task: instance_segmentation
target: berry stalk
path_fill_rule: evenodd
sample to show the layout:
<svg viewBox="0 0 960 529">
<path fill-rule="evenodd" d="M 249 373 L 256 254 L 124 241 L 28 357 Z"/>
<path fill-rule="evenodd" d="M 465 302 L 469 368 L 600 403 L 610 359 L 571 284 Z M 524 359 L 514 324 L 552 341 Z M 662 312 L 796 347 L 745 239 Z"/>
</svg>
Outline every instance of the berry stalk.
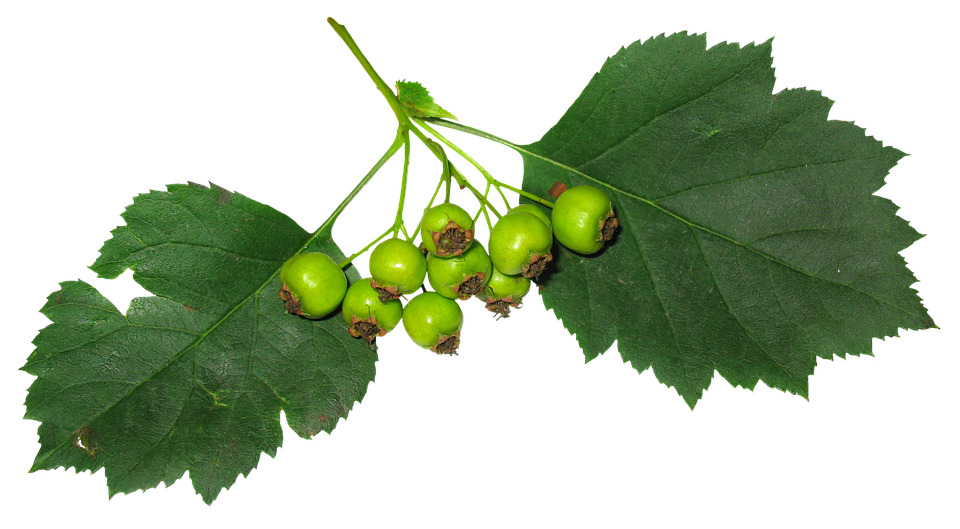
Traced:
<svg viewBox="0 0 960 529">
<path fill-rule="evenodd" d="M 459 186 L 466 188 L 477 202 L 481 209 L 490 209 L 496 217 L 500 217 L 500 210 L 467 178 L 456 164 L 451 163 L 453 176 Z M 422 144 L 429 149 L 431 153 L 442 164 L 446 154 L 442 148 L 437 152 L 429 146 L 430 143 L 437 144 L 423 133 L 415 124 L 411 131 Z M 467 152 L 458 145 L 457 148 L 464 152 L 468 156 L 473 159 L 473 163 L 469 159 L 463 158 L 476 169 L 478 164 L 488 176 L 484 176 L 484 181 L 491 179 L 499 181 Z M 444 202 L 449 201 L 449 195 L 445 193 Z M 445 138 L 444 146 L 451 140 Z M 446 189 L 451 188 L 447 184 Z"/>
<path fill-rule="evenodd" d="M 403 136 L 398 133 L 394 141 L 387 150 L 368 172 L 335 209 L 327 219 L 313 234 L 308 240 L 300 249 L 298 253 L 302 252 L 317 238 L 322 234 L 330 230 L 339 216 L 386 162 L 399 150 L 403 143 Z"/>
<path fill-rule="evenodd" d="M 471 163 L 496 189 L 501 196 L 508 209 L 510 209 L 510 205 L 503 193 L 501 188 L 505 188 L 529 199 L 551 208 L 553 207 L 553 203 L 530 193 L 500 181 L 495 178 L 470 156 L 446 138 L 432 127 L 423 119 L 414 118 L 414 121 Z M 466 129 L 480 133 L 475 135 L 509 146 L 516 149 L 520 147 L 507 141 L 471 128 L 460 125 L 452 128 L 466 131 Z M 435 123 L 450 123 L 443 120 L 438 121 L 430 120 Z"/>
<path fill-rule="evenodd" d="M 402 216 L 407 184 L 408 171 L 410 159 L 410 144 L 409 133 L 406 129 L 401 132 L 403 137 L 404 155 L 401 180 L 401 187 L 398 205 L 394 225 L 394 237 L 396 237 L 403 226 Z M 405 229 L 403 234 L 407 235 Z"/>
</svg>

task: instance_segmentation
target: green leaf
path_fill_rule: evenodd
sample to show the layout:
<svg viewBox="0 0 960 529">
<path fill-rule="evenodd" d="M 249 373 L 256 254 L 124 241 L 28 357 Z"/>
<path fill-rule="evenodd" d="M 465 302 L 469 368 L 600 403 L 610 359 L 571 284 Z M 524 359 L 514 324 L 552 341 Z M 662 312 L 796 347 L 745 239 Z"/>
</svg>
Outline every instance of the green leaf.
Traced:
<svg viewBox="0 0 960 529">
<path fill-rule="evenodd" d="M 397 97 L 405 111 L 409 116 L 419 118 L 445 118 L 457 120 L 455 116 L 445 110 L 435 103 L 433 97 L 429 93 L 427 89 L 417 82 L 398 81 L 396 85 L 397 87 Z"/>
<path fill-rule="evenodd" d="M 279 413 L 283 409 L 290 427 L 303 438 L 330 431 L 364 395 L 375 374 L 376 352 L 349 335 L 339 313 L 315 322 L 286 314 L 278 294 L 280 265 L 314 238 L 286 216 L 269 207 L 221 188 L 192 185 L 169 185 L 167 191 L 139 195 L 123 214 L 126 224 L 115 229 L 92 268 L 102 277 L 114 278 L 129 267 L 136 281 L 157 296 L 134 299 L 126 316 L 91 286 L 80 281 L 64 282 L 41 310 L 53 323 L 41 331 L 33 343 L 37 346 L 22 369 L 37 376 L 28 393 L 26 418 L 38 420 L 41 447 L 32 470 L 75 467 L 76 471 L 105 469 L 110 496 L 172 483 L 188 470 L 195 489 L 207 503 L 256 466 L 262 451 L 273 457 L 282 441 Z M 325 229 L 308 248 L 325 252 L 338 260 L 344 257 Z M 348 277 L 360 279 L 351 268 Z"/>
<path fill-rule="evenodd" d="M 524 189 L 544 197 L 553 182 L 596 185 L 612 197 L 622 226 L 617 238 L 601 254 L 587 258 L 556 247 L 556 269 L 545 281 L 543 300 L 575 335 L 589 361 L 617 342 L 622 359 L 641 372 L 650 366 L 661 383 L 674 387 L 692 408 L 717 372 L 734 385 L 752 389 L 759 382 L 806 397 L 817 358 L 870 354 L 872 337 L 897 336 L 898 328 L 921 329 L 935 326 L 911 285 L 916 281 L 899 252 L 921 236 L 896 214 L 895 204 L 874 194 L 903 153 L 868 136 L 853 123 L 827 120 L 832 102 L 815 91 L 796 89 L 772 94 L 774 83 L 770 42 L 745 46 L 723 43 L 706 50 L 705 36 L 681 33 L 637 42 L 610 57 L 559 122 L 536 143 L 523 147 Z"/>
</svg>

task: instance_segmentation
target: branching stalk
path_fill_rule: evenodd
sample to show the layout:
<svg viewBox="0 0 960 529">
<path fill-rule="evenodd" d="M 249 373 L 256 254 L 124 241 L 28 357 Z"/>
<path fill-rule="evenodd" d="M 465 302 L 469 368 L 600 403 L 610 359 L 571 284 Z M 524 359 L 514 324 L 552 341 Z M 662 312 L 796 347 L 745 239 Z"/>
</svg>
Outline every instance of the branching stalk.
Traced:
<svg viewBox="0 0 960 529">
<path fill-rule="evenodd" d="M 402 131 L 404 151 L 404 158 L 402 171 L 400 195 L 394 225 L 394 236 L 396 237 L 403 224 L 402 217 L 407 184 L 407 180 L 410 157 L 410 143 L 409 134 L 407 130 Z"/>
<path fill-rule="evenodd" d="M 430 198 L 422 209 L 425 211 L 438 202 L 436 197 L 440 196 L 440 191 L 443 187 L 444 178 L 438 178 L 437 183 L 433 185 L 433 191 L 430 192 Z M 412 241 L 417 239 L 420 235 L 420 221 L 423 220 L 423 213 L 421 213 L 419 219 L 417 219 L 417 224 L 410 233 L 410 240 Z"/>
<path fill-rule="evenodd" d="M 490 211 L 498 218 L 502 216 L 487 198 L 491 186 L 496 189 L 508 210 L 510 205 L 502 190 L 504 187 L 524 197 L 549 207 L 554 207 L 552 203 L 525 191 L 498 181 L 473 158 L 438 132 L 424 120 L 410 117 L 405 112 L 396 95 L 373 68 L 345 27 L 339 24 L 332 18 L 328 18 L 328 22 L 345 43 L 384 97 L 396 116 L 399 126 L 397 137 L 391 149 L 372 171 L 374 174 L 399 148 L 401 143 L 404 147 L 404 161 L 401 186 L 401 192 L 395 221 L 391 229 L 395 236 L 402 230 L 405 236 L 409 238 L 402 221 L 402 217 L 410 155 L 410 131 L 437 157 L 443 166 L 441 180 L 441 185 L 446 183 L 445 202 L 449 202 L 452 177 L 456 177 L 458 185 L 469 189 L 481 204 L 481 209 L 487 221 L 488 226 L 492 226 L 489 216 Z M 465 159 L 483 175 L 487 182 L 486 192 L 482 193 L 467 180 L 452 164 L 441 147 L 423 133 L 413 122 L 428 131 L 448 147 L 452 149 Z M 470 133 L 503 144 L 516 150 L 520 147 L 495 136 L 464 126 L 442 120 L 430 119 L 429 122 Z M 321 230 L 334 222 L 341 211 L 373 175 L 369 173 L 324 225 Z M 431 201 L 431 206 L 439 190 L 439 185 Z"/>
<path fill-rule="evenodd" d="M 322 225 L 314 232 L 312 236 L 300 250 L 301 252 L 307 248 L 311 243 L 323 233 L 329 230 L 336 221 L 339 216 L 379 170 L 400 148 L 404 142 L 403 137 L 399 132 L 393 142 L 387 150 L 370 170 L 344 199 Z"/>
<path fill-rule="evenodd" d="M 486 180 L 490 180 L 494 186 L 501 187 L 518 196 L 522 196 L 551 208 L 553 207 L 553 202 L 541 198 L 520 188 L 498 179 L 472 155 L 454 141 L 444 135 L 439 131 L 428 124 L 424 119 L 415 120 L 417 124 L 455 154 L 467 162 Z M 512 142 L 507 142 L 511 145 L 517 146 Z M 507 146 L 505 143 L 499 143 L 502 145 Z"/>
</svg>

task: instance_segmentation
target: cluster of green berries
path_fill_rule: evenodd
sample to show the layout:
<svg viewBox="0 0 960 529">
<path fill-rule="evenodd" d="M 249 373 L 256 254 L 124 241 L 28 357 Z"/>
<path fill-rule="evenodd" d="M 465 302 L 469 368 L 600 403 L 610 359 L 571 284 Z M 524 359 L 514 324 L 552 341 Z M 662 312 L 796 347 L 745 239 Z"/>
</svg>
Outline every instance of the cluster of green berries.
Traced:
<svg viewBox="0 0 960 529">
<path fill-rule="evenodd" d="M 288 312 L 313 319 L 323 318 L 340 306 L 351 335 L 371 342 L 392 330 L 401 322 L 409 337 L 418 345 L 440 354 L 455 354 L 459 344 L 464 315 L 457 301 L 476 296 L 486 304 L 486 308 L 502 317 L 508 316 L 511 308 L 518 308 L 530 288 L 531 280 L 536 280 L 553 258 L 551 251 L 554 238 L 571 250 L 586 255 L 597 253 L 612 236 L 619 225 L 611 201 L 601 190 L 588 186 L 578 186 L 561 193 L 549 217 L 538 205 L 526 204 L 511 209 L 492 228 L 487 248 L 474 239 L 473 218 L 456 204 L 448 203 L 426 209 L 421 222 L 421 248 L 404 239 L 392 238 L 381 243 L 371 252 L 369 266 L 371 276 L 349 286 L 340 266 L 324 253 L 302 253 L 288 260 L 280 270 L 281 294 Z M 417 294 L 402 306 L 400 299 L 421 289 L 426 279 L 433 290 Z"/>
</svg>

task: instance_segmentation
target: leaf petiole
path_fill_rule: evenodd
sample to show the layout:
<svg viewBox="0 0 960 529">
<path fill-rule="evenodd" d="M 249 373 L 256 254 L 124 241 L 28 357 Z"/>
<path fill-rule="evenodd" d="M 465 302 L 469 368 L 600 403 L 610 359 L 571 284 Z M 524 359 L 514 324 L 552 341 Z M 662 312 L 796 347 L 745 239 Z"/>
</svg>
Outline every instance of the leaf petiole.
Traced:
<svg viewBox="0 0 960 529">
<path fill-rule="evenodd" d="M 530 152 L 520 146 L 502 138 L 462 124 L 438 118 L 427 118 L 419 121 L 427 122 L 463 132 L 492 141 L 506 146 L 520 153 L 528 153 Z"/>
</svg>

